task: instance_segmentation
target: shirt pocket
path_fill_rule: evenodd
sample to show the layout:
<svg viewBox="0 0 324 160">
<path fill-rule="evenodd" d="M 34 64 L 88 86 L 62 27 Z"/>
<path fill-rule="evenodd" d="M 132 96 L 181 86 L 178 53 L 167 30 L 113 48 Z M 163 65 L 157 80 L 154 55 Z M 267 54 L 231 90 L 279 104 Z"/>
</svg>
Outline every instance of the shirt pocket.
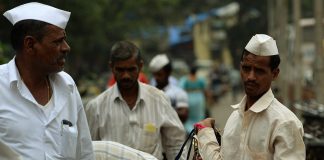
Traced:
<svg viewBox="0 0 324 160">
<path fill-rule="evenodd" d="M 64 125 L 62 126 L 61 135 L 61 153 L 62 157 L 63 157 L 67 159 L 75 159 L 76 157 L 76 153 L 77 143 L 78 133 L 77 128 L 78 127 L 74 126 L 69 127 L 68 125 Z"/>
<path fill-rule="evenodd" d="M 146 124 L 144 127 L 144 129 L 141 129 L 140 134 L 140 141 L 138 142 L 142 143 L 141 147 L 140 147 L 142 151 L 150 153 L 153 153 L 155 148 L 158 143 L 158 130 L 154 125 L 150 124 Z"/>
</svg>

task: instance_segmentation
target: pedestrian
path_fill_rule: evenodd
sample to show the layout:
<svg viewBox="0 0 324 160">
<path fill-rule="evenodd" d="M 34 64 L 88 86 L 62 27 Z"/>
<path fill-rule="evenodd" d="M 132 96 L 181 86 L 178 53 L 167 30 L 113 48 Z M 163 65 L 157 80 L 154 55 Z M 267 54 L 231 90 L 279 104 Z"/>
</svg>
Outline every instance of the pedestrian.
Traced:
<svg viewBox="0 0 324 160">
<path fill-rule="evenodd" d="M 163 92 L 156 88 L 138 81 L 139 74 L 143 66 L 143 62 L 140 51 L 136 45 L 128 41 L 119 41 L 112 46 L 110 56 L 109 66 L 116 80 L 116 83 L 92 100 L 86 106 L 86 112 L 89 124 L 91 135 L 93 140 L 110 141 L 114 141 L 138 150 L 149 153 L 159 159 L 163 159 L 162 152 L 166 153 L 166 158 L 171 160 L 175 158 L 185 138 L 185 132 L 182 124 L 176 112 L 171 106 L 169 99 Z"/>
<path fill-rule="evenodd" d="M 187 133 L 189 133 L 193 129 L 193 125 L 197 122 L 205 118 L 206 118 L 206 114 L 207 112 L 206 107 L 206 103 L 207 97 L 206 99 L 207 91 L 206 89 L 207 85 L 205 79 L 197 75 L 197 69 L 199 69 L 195 66 L 191 66 L 189 75 L 187 75 L 183 77 L 179 80 L 179 86 L 185 90 L 188 94 L 189 104 L 189 114 L 188 119 L 185 124 L 185 128 Z"/>
<path fill-rule="evenodd" d="M 188 96 L 186 92 L 181 88 L 169 82 L 170 77 L 172 73 L 172 64 L 166 54 L 159 54 L 155 56 L 154 56 L 152 60 L 150 61 L 149 68 L 153 75 L 154 79 L 156 83 L 155 87 L 165 92 L 165 93 L 170 99 L 172 107 L 175 109 L 179 117 L 183 124 L 185 123 L 188 117 L 189 112 L 188 105 Z"/>
<path fill-rule="evenodd" d="M 11 40 L 13 48 L 15 51 L 15 57 L 6 64 L 0 65 L 0 120 L 0 139 L 7 145 L 20 155 L 24 159 L 40 160 L 41 159 L 58 159 L 89 160 L 94 159 L 92 143 L 88 126 L 80 95 L 73 80 L 67 73 L 63 71 L 66 57 L 70 49 L 66 41 L 66 36 L 65 29 L 71 13 L 43 4 L 35 2 L 31 2 L 16 7 L 4 13 L 4 15 L 13 25 L 11 33 Z"/>
<path fill-rule="evenodd" d="M 218 160 L 222 159 L 227 160 L 256 159 L 282 159 L 305 160 L 305 146 L 303 140 L 304 133 L 302 124 L 298 118 L 287 107 L 282 104 L 275 98 L 271 88 L 271 83 L 278 77 L 280 60 L 279 53 L 274 39 L 268 35 L 262 34 L 256 34 L 250 40 L 242 53 L 240 65 L 240 74 L 244 85 L 245 95 L 240 103 L 232 106 L 235 109 L 228 119 L 224 129 L 220 147 L 215 137 L 212 127 L 214 124 L 214 119 L 208 118 L 199 122 L 195 126 L 198 131 L 197 136 L 199 143 L 198 147 L 200 155 L 203 159 Z"/>
</svg>

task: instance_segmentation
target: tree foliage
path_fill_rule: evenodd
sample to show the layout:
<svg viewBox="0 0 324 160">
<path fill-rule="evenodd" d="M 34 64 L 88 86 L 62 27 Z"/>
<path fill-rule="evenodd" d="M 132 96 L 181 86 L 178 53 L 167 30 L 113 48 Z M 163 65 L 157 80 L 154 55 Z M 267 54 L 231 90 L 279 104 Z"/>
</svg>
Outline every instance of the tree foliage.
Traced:
<svg viewBox="0 0 324 160">
<path fill-rule="evenodd" d="M 207 11 L 229 3 L 231 0 L 160 0 L 156 1 L 148 0 L 94 0 L 90 1 L 86 0 L 75 0 L 51 1 L 39 0 L 39 2 L 51 5 L 61 9 L 71 11 L 71 17 L 66 29 L 68 38 L 68 42 L 71 47 L 71 52 L 68 57 L 69 57 L 66 70 L 75 78 L 91 73 L 95 73 L 99 74 L 108 70 L 108 63 L 109 51 L 113 43 L 120 40 L 129 40 L 136 41 L 140 46 L 145 57 L 151 57 L 150 54 L 160 52 L 161 48 L 167 35 L 165 28 L 170 25 L 179 24 L 183 24 L 185 19 L 191 14 Z M 238 24 L 232 28 L 228 28 L 227 33 L 229 37 L 229 43 L 233 53 L 238 48 L 245 44 L 250 35 L 257 32 L 265 32 L 267 24 L 266 15 L 266 6 L 263 1 L 251 0 L 238 1 L 240 4 L 240 20 Z M 10 46 L 10 42 L 9 37 L 11 25 L 2 15 L 0 21 L 0 43 L 5 46 Z M 3 12 L 14 7 L 27 2 L 32 2 L 29 0 L 0 0 L 0 11 Z M 6 47 L 1 54 L 7 60 L 12 57 L 12 51 Z M 262 15 L 255 18 L 247 18 L 253 10 Z"/>
</svg>

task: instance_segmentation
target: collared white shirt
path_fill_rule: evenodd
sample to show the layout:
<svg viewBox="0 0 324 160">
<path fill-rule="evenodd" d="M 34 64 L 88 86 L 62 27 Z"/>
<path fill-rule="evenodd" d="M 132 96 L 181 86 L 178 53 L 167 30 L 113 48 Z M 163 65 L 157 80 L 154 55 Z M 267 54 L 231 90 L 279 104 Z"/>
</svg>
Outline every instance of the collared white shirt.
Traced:
<svg viewBox="0 0 324 160">
<path fill-rule="evenodd" d="M 93 141 L 93 145 L 96 158 L 96 160 L 159 160 L 152 155 L 148 153 L 140 151 L 130 147 L 116 142 L 110 141 Z"/>
<path fill-rule="evenodd" d="M 90 160 L 94 159 L 91 139 L 81 99 L 73 79 L 66 72 L 60 72 L 49 76 L 53 92 L 53 98 L 54 107 L 47 118 L 45 114 L 26 86 L 23 83 L 21 79 L 15 63 L 15 57 L 9 63 L 0 65 L 0 139 L 23 157 L 24 160 L 64 159 L 67 160 Z M 64 119 L 72 123 L 72 126 L 61 124 Z"/>
<path fill-rule="evenodd" d="M 303 126 L 299 119 L 286 107 L 279 102 L 274 96 L 270 88 L 265 94 L 246 111 L 244 111 L 246 103 L 246 95 L 239 104 L 232 106 L 235 110 L 229 118 L 226 124 L 222 138 L 222 146 L 220 147 L 217 142 L 212 129 L 210 128 L 203 129 L 198 133 L 199 145 L 199 149 L 203 159 L 209 160 L 210 159 L 217 160 L 215 159 L 234 160 L 275 160 L 279 159 L 292 160 L 305 160 L 305 146 L 303 140 Z"/>
<path fill-rule="evenodd" d="M 93 140 L 114 141 L 151 154 L 159 159 L 162 159 L 162 151 L 164 151 L 168 159 L 174 159 L 179 151 L 185 139 L 185 130 L 175 110 L 171 107 L 170 102 L 163 92 L 152 86 L 139 82 L 139 95 L 137 99 L 136 104 L 132 110 L 131 110 L 121 96 L 116 84 L 111 87 L 94 99 L 89 102 L 86 107 L 86 112 L 90 128 L 91 135 Z"/>
<path fill-rule="evenodd" d="M 181 88 L 172 84 L 168 84 L 163 90 L 168 97 L 169 97 L 171 102 L 171 106 L 176 109 L 177 108 L 188 108 L 188 96 L 186 92 Z"/>
</svg>

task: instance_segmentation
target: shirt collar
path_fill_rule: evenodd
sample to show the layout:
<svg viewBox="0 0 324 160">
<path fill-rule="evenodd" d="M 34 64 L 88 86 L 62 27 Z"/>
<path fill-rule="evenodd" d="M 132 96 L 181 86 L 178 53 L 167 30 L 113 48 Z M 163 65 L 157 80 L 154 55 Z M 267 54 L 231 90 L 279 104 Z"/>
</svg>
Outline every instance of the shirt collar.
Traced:
<svg viewBox="0 0 324 160">
<path fill-rule="evenodd" d="M 274 98 L 273 92 L 270 88 L 266 93 L 253 104 L 253 105 L 248 109 L 256 113 L 258 113 L 266 109 L 270 105 Z M 240 103 L 239 103 L 235 105 L 231 105 L 232 108 L 237 109 L 241 109 L 239 110 L 243 113 L 245 108 L 246 102 L 246 95 L 245 95 Z"/>
<path fill-rule="evenodd" d="M 121 95 L 118 87 L 117 82 L 112 86 L 111 85 L 112 93 L 112 97 L 114 101 L 117 99 L 121 99 L 119 100 L 123 99 Z M 144 83 L 138 81 L 139 89 L 139 98 L 137 98 L 137 101 L 144 101 L 145 97 L 144 99 L 145 96 L 143 95 L 145 94 L 142 88 L 144 87 L 142 86 L 146 84 L 142 84 Z"/>
<path fill-rule="evenodd" d="M 19 80 L 20 81 L 21 80 L 19 72 L 17 66 L 16 68 L 15 58 L 15 56 L 13 59 L 9 61 L 8 65 L 9 77 L 9 82 L 11 86 L 17 84 Z"/>
</svg>

